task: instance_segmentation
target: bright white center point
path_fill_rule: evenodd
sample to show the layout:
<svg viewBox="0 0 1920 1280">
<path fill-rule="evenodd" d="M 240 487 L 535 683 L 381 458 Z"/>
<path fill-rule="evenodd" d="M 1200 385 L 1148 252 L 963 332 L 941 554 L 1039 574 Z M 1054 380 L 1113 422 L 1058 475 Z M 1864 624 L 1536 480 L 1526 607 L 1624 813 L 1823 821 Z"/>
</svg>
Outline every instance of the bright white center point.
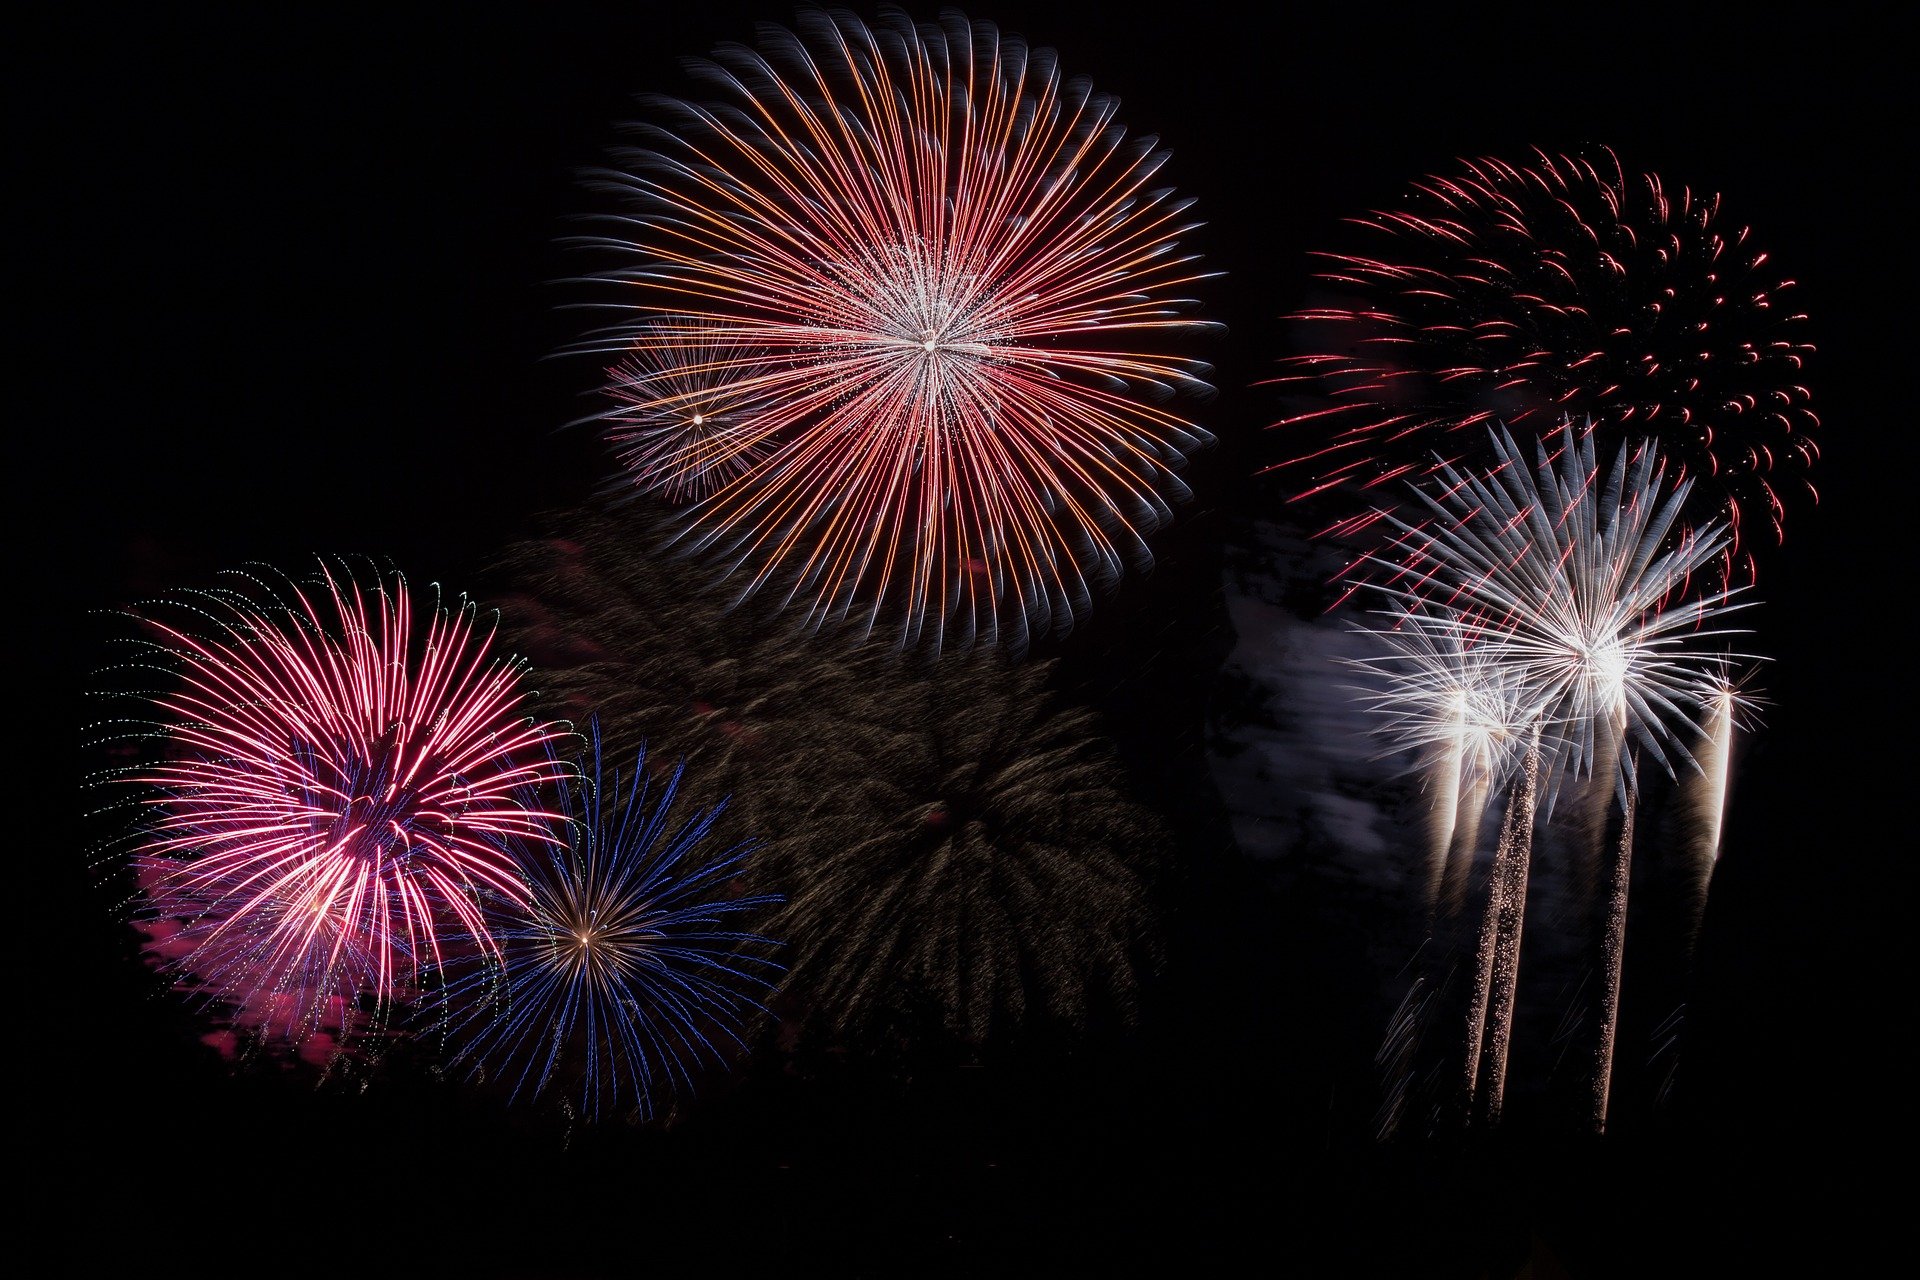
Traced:
<svg viewBox="0 0 1920 1280">
<path fill-rule="evenodd" d="M 1610 639 L 1589 648 L 1583 656 L 1585 666 L 1593 687 L 1608 703 L 1616 703 L 1622 698 L 1629 670 L 1629 656 L 1625 647 L 1617 640 Z"/>
</svg>

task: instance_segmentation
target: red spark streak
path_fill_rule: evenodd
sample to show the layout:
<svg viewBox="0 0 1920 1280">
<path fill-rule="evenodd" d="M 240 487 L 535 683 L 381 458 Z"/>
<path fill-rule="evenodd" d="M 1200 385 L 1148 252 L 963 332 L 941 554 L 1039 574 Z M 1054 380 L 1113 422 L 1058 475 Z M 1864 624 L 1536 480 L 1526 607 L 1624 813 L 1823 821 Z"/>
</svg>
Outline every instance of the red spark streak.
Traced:
<svg viewBox="0 0 1920 1280">
<path fill-rule="evenodd" d="M 1351 220 L 1393 247 L 1368 254 L 1323 254 L 1322 279 L 1358 295 L 1346 305 L 1319 305 L 1293 314 L 1315 349 L 1284 362 L 1298 373 L 1278 380 L 1322 397 L 1276 425 L 1304 431 L 1303 447 L 1281 467 L 1298 469 L 1302 497 L 1414 466 L 1432 472 L 1432 453 L 1457 453 L 1457 434 L 1491 418 L 1515 427 L 1541 418 L 1590 418 L 1601 431 L 1659 440 L 1686 475 L 1709 481 L 1694 492 L 1737 529 L 1765 529 L 1776 542 L 1783 532 L 1782 479 L 1800 486 L 1817 450 L 1809 434 L 1819 427 L 1805 388 L 1792 381 L 1812 346 L 1788 338 L 1805 316 L 1776 314 L 1772 299 L 1794 283 L 1763 271 L 1768 256 L 1748 248 L 1745 228 L 1730 236 L 1716 229 L 1720 198 L 1669 192 L 1658 175 L 1629 175 L 1610 150 L 1592 160 L 1539 153 L 1527 168 L 1488 158 L 1463 163 L 1460 175 L 1417 182 L 1406 207 Z M 1738 544 L 1728 547 L 1720 578 L 1751 577 L 1751 559 Z"/>
</svg>

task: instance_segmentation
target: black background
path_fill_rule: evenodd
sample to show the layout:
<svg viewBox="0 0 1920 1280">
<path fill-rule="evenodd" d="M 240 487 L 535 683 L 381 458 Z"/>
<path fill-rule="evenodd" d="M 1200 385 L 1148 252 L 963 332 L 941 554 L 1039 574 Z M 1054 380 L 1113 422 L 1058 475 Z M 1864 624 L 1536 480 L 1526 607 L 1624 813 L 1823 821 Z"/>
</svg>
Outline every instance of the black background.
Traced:
<svg viewBox="0 0 1920 1280">
<path fill-rule="evenodd" d="M 976 9 L 1121 97 L 1130 128 L 1162 135 L 1207 227 L 1193 241 L 1225 275 L 1208 293 L 1221 395 L 1202 415 L 1221 443 L 1191 470 L 1197 498 L 1158 546 L 1162 561 L 1056 653 L 1066 680 L 1100 705 L 1145 798 L 1178 809 L 1190 875 L 1172 908 L 1176 947 L 1154 1020 L 1132 1040 L 803 1081 L 751 1075 L 669 1132 L 571 1136 L 424 1084 L 356 1095 L 228 1074 L 146 976 L 87 869 L 77 729 L 111 623 L 90 613 L 254 559 L 297 568 L 311 552 L 369 552 L 456 589 L 540 511 L 581 500 L 606 466 L 591 436 L 557 430 L 588 404 L 592 364 L 546 357 L 574 334 L 556 239 L 591 199 L 576 185 L 644 93 L 685 88 L 677 62 L 788 11 L 727 3 L 545 7 L 408 15 L 271 8 L 138 16 L 86 8 L 20 38 L 17 273 L 47 290 L 14 325 L 29 390 L 12 415 L 16 679 L 51 706 L 11 773 L 28 816 L 12 1032 L 30 1068 L 29 1243 L 57 1271 L 630 1275 L 663 1265 L 911 1275 L 1229 1259 L 1302 1274 L 1646 1274 L 1696 1264 L 1838 1265 L 1898 1229 L 1875 1173 L 1911 1158 L 1897 959 L 1909 885 L 1904 576 L 1894 566 L 1913 478 L 1903 322 L 1913 236 L 1890 35 L 1818 5 L 1785 22 L 1752 13 L 1431 9 L 1411 18 L 1351 5 L 1240 16 L 1191 5 L 1137 11 L 1016 2 Z M 1377 1147 L 1355 1102 L 1384 994 L 1341 962 L 1376 921 L 1331 918 L 1239 866 L 1199 755 L 1204 700 L 1231 640 L 1217 586 L 1222 544 L 1281 496 L 1251 475 L 1279 455 L 1264 378 L 1306 283 L 1306 256 L 1348 215 L 1455 157 L 1597 144 L 1674 182 L 1717 191 L 1801 286 L 1822 357 L 1809 374 L 1826 427 L 1818 509 L 1803 506 L 1762 581 L 1770 708 L 1744 763 L 1707 927 L 1686 1087 L 1670 1109 L 1600 1143 L 1522 1129 L 1471 1145 Z"/>
</svg>

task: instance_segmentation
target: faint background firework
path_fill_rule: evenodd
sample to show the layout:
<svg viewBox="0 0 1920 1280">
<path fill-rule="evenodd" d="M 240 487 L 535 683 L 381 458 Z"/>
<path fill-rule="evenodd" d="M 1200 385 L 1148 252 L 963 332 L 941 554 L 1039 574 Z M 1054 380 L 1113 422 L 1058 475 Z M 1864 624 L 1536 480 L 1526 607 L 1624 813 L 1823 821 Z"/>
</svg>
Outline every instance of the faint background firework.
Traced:
<svg viewBox="0 0 1920 1280">
<path fill-rule="evenodd" d="M 622 359 L 610 388 L 624 423 L 671 420 L 684 442 L 688 391 L 657 375 L 716 343 L 738 343 L 741 352 L 702 363 L 700 375 L 759 405 L 732 433 L 723 454 L 743 466 L 697 469 L 704 494 L 688 513 L 690 538 L 734 571 L 739 594 L 767 590 L 815 623 L 851 618 L 912 643 L 1024 642 L 1031 632 L 1064 631 L 1129 565 L 1149 562 L 1145 539 L 1186 492 L 1174 471 L 1209 436 L 1170 407 L 1176 395 L 1208 392 L 1202 364 L 1164 349 L 1202 327 L 1186 294 L 1203 275 L 1180 247 L 1187 204 L 1156 183 L 1167 156 L 1152 139 L 1128 140 L 1114 101 L 1061 76 L 1054 56 L 954 13 L 921 25 L 890 9 L 870 26 L 849 15 L 807 10 L 792 31 L 763 25 L 758 51 L 728 44 L 694 69 L 709 98 L 654 102 L 656 120 L 596 183 L 615 203 L 608 233 L 582 241 L 615 262 L 596 278 L 618 289 L 605 304 L 624 318 L 582 345 Z M 636 486 L 685 490 L 687 468 L 671 466 L 615 431 Z"/>
<path fill-rule="evenodd" d="M 663 519 L 627 504 L 611 508 L 587 507 L 549 519 L 550 535 L 514 543 L 502 554 L 492 576 L 502 601 L 504 638 L 532 662 L 543 700 L 575 719 L 597 718 L 609 750 L 618 759 L 647 747 L 650 758 L 707 761 L 736 739 L 764 737 L 775 719 L 812 713 L 826 715 L 857 700 L 869 671 L 884 666 L 877 656 L 831 640 L 809 643 L 792 626 L 750 604 L 732 610 L 709 589 L 714 573 L 671 546 Z"/>
<path fill-rule="evenodd" d="M 1327 299 L 1294 313 L 1298 353 L 1283 362 L 1295 409 L 1280 422 L 1287 458 L 1278 464 L 1300 500 L 1329 490 L 1345 494 L 1330 531 L 1357 533 L 1398 503 L 1397 482 L 1451 462 L 1470 467 L 1483 461 L 1486 424 L 1551 437 L 1565 420 L 1591 419 L 1606 440 L 1651 440 L 1695 485 L 1696 516 L 1726 522 L 1732 535 L 1718 572 L 1722 579 L 1752 580 L 1754 547 L 1779 541 L 1789 502 L 1813 491 L 1806 474 L 1819 453 L 1804 365 L 1813 352 L 1789 280 L 1721 209 L 1721 198 L 1626 169 L 1610 149 L 1583 155 L 1536 154 L 1525 166 L 1487 157 L 1417 182 L 1399 204 L 1349 220 L 1362 229 L 1350 251 L 1317 254 Z"/>
<path fill-rule="evenodd" d="M 589 1121 L 624 1114 L 645 1122 L 692 1090 L 700 1073 L 724 1068 L 748 1047 L 743 1035 L 778 976 L 777 943 L 746 928 L 751 918 L 780 903 L 778 897 L 745 891 L 757 845 L 751 839 L 723 846 L 716 836 L 728 802 L 694 807 L 681 798 L 684 764 L 655 782 L 642 751 L 626 772 L 604 758 L 598 724 L 590 726 L 578 778 L 560 783 L 557 808 L 567 816 L 559 838 L 510 844 L 531 889 L 529 902 L 499 901 L 494 925 L 501 949 L 499 969 L 483 962 L 445 989 L 442 1017 L 460 1044 L 457 1058 L 478 1076 L 497 1078 L 516 1100 L 558 1096 Z"/>
<path fill-rule="evenodd" d="M 144 627 L 133 666 L 157 681 L 146 716 L 101 727 L 107 736 L 151 736 L 157 758 L 107 775 L 140 788 L 139 819 L 129 840 L 148 955 L 186 991 L 215 1007 L 237 1030 L 295 1044 L 323 1035 L 335 1041 L 361 1024 L 383 1025 L 391 1004 L 416 990 L 422 975 L 469 951 L 495 949 L 480 903 L 486 894 L 524 901 L 526 890 L 498 840 L 543 838 L 546 817 L 520 800 L 559 768 L 545 752 L 560 730 L 525 717 L 519 667 L 490 655 L 491 633 L 477 629 L 475 607 L 418 606 L 400 575 L 376 576 L 365 587 L 346 568 L 324 565 L 317 581 L 274 584 L 239 574 L 236 585 L 178 596 L 136 612 Z"/>
<path fill-rule="evenodd" d="M 774 844 L 776 873 L 790 900 L 775 926 L 794 942 L 787 992 L 825 1041 L 877 1043 L 942 1034 L 977 1048 L 1015 1044 L 1031 1033 L 1073 1032 L 1130 1020 L 1160 960 L 1155 881 L 1166 868 L 1166 830 L 1154 815 L 1126 795 L 1118 760 L 1087 711 L 1060 706 L 1048 687 L 1048 665 L 1011 666 L 989 655 L 924 669 L 895 667 L 848 705 L 774 718 L 765 734 L 730 746 L 726 765 L 756 783 L 741 808 Z"/>
</svg>

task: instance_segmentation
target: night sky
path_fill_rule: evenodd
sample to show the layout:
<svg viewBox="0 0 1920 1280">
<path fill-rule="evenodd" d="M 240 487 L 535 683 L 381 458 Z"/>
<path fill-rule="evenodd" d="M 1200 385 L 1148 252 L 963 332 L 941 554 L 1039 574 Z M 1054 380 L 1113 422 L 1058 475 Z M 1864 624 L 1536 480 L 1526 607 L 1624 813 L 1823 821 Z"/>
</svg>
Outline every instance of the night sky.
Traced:
<svg viewBox="0 0 1920 1280">
<path fill-rule="evenodd" d="M 1133 11 L 1019 2 L 968 9 L 1059 53 L 1174 152 L 1166 173 L 1208 225 L 1190 241 L 1223 276 L 1205 289 L 1220 396 L 1196 414 L 1219 441 L 1186 471 L 1196 495 L 1155 543 L 1157 559 L 1067 640 L 1040 643 L 1067 692 L 1098 707 L 1139 798 L 1170 813 L 1182 875 L 1168 893 L 1169 964 L 1137 1033 L 1084 1044 L 991 1047 L 981 1058 L 850 1064 L 821 1076 L 752 1068 L 667 1131 L 564 1132 L 415 1071 L 358 1091 L 228 1070 L 147 972 L 87 856 L 104 831 L 75 779 L 100 763 L 77 745 L 118 606 L 252 560 L 303 570 L 313 552 L 376 554 L 420 581 L 469 588 L 501 546 L 597 490 L 610 463 L 591 434 L 561 426 L 592 407 L 593 362 L 551 355 L 581 330 L 560 239 L 595 199 L 578 185 L 646 93 L 688 88 L 678 63 L 789 9 L 722 3 L 557 6 L 398 19 L 314 9 L 141 16 L 82 9 L 16 44 L 27 90 L 15 262 L 47 298 L 16 310 L 29 393 L 15 416 L 16 680 L 47 703 L 12 770 L 33 834 L 14 845 L 29 941 L 12 966 L 17 1105 L 30 1119 L 28 1244 L 76 1274 L 379 1273 L 603 1276 L 678 1264 L 727 1273 L 963 1274 L 1244 1258 L 1274 1273 L 1472 1276 L 1651 1274 L 1665 1264 L 1840 1266 L 1899 1225 L 1867 1165 L 1901 1167 L 1912 1153 L 1903 1040 L 1910 754 L 1895 722 L 1910 701 L 1894 554 L 1914 480 L 1905 336 L 1913 232 L 1891 36 L 1819 5 L 1778 26 L 1736 8 L 1695 17 L 1607 8 L 1382 16 L 1353 5 L 1268 13 L 1254 26 L 1195 5 Z M 1204 749 L 1233 635 L 1221 572 L 1256 518 L 1281 518 L 1282 486 L 1254 474 L 1285 455 L 1269 378 L 1318 249 L 1354 214 L 1462 155 L 1522 158 L 1534 147 L 1614 146 L 1627 166 L 1711 191 L 1797 281 L 1821 357 L 1806 375 L 1825 425 L 1819 505 L 1791 510 L 1788 545 L 1764 562 L 1752 647 L 1770 656 L 1763 727 L 1745 746 L 1702 944 L 1683 1085 L 1665 1109 L 1638 1109 L 1604 1142 L 1525 1122 L 1466 1143 L 1374 1143 L 1367 1064 L 1395 995 L 1360 957 L 1373 937 L 1408 928 L 1400 907 L 1331 900 L 1312 865 L 1257 865 L 1237 849 Z"/>
</svg>

